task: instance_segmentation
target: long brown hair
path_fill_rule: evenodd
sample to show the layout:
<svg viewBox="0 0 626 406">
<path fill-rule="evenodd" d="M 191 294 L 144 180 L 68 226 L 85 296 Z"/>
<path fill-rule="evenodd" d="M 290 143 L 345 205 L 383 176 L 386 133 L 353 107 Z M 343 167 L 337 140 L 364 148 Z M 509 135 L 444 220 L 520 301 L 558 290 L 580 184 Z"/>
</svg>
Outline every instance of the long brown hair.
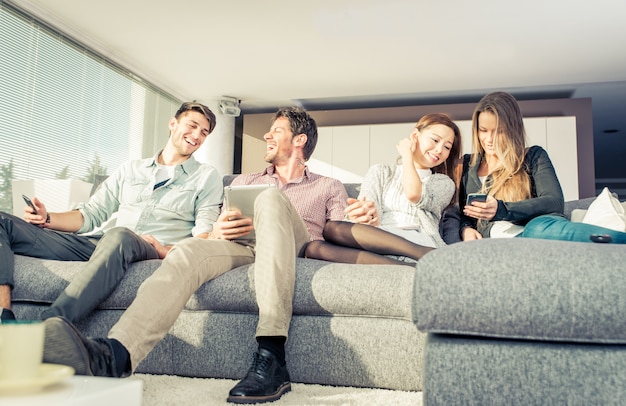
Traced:
<svg viewBox="0 0 626 406">
<path fill-rule="evenodd" d="M 496 131 L 494 137 L 494 147 L 498 161 L 498 166 L 490 168 L 491 182 L 483 184 L 483 190 L 498 199 L 506 201 L 518 201 L 527 199 L 531 197 L 530 179 L 524 168 L 524 160 L 526 152 L 526 135 L 521 112 L 516 99 L 507 92 L 494 92 L 486 95 L 480 100 L 475 109 L 472 118 L 472 136 L 473 154 L 469 166 L 476 166 L 479 154 L 484 159 L 485 152 L 479 140 L 479 129 L 478 118 L 481 113 L 488 112 L 494 115 L 496 119 Z"/>
<path fill-rule="evenodd" d="M 454 139 L 449 156 L 445 161 L 432 169 L 433 173 L 441 173 L 447 175 L 456 183 L 457 174 L 456 172 L 456 168 L 459 161 L 461 146 L 461 134 L 460 130 L 449 115 L 444 113 L 432 113 L 423 116 L 416 124 L 415 128 L 420 132 L 429 127 L 438 124 L 445 125 L 454 131 Z"/>
</svg>

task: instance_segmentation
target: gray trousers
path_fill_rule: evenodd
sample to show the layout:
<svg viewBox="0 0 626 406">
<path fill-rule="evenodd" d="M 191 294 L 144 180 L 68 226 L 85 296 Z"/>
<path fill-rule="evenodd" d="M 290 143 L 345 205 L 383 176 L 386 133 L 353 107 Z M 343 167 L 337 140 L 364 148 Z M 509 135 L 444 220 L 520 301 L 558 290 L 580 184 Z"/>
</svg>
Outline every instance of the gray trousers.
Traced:
<svg viewBox="0 0 626 406">
<path fill-rule="evenodd" d="M 0 213 L 0 284 L 13 286 L 14 259 L 12 255 L 17 254 L 45 259 L 72 261 L 88 261 L 81 272 L 76 276 L 50 307 L 42 313 L 42 319 L 61 315 L 74 322 L 85 316 L 98 306 L 117 286 L 131 263 L 147 259 L 159 259 L 158 253 L 152 246 L 132 231 L 123 227 L 114 228 L 106 232 L 99 241 L 87 237 L 40 228 L 12 215 Z"/>
<path fill-rule="evenodd" d="M 88 314 L 107 298 L 123 278 L 130 264 L 143 260 L 152 259 L 158 259 L 159 255 L 152 245 L 126 227 L 116 227 L 106 232 L 98 242 L 91 257 L 80 273 L 76 276 L 50 307 L 41 314 L 43 319 L 56 316 L 63 316 L 72 322 L 79 320 Z"/>
<path fill-rule="evenodd" d="M 18 217 L 7 213 L 0 212 L 0 285 L 8 285 L 12 288 L 14 284 L 14 254 L 44 259 L 75 261 L 87 261 L 94 251 L 97 241 L 83 236 L 46 229 L 33 225 Z"/>
</svg>

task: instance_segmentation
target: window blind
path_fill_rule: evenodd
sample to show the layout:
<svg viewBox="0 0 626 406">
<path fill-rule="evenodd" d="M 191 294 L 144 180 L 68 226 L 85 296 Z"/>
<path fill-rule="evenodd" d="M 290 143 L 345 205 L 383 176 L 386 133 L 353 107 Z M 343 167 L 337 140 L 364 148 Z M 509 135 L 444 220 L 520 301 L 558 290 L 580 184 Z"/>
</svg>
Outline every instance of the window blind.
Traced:
<svg viewBox="0 0 626 406">
<path fill-rule="evenodd" d="M 167 122 L 182 102 L 45 25 L 36 19 L 0 1 L 0 210 L 12 212 L 11 184 L 13 180 L 34 179 L 78 179 L 91 182 L 94 175 L 108 175 L 126 160 L 150 156 L 163 146 L 162 140 L 167 138 Z"/>
</svg>

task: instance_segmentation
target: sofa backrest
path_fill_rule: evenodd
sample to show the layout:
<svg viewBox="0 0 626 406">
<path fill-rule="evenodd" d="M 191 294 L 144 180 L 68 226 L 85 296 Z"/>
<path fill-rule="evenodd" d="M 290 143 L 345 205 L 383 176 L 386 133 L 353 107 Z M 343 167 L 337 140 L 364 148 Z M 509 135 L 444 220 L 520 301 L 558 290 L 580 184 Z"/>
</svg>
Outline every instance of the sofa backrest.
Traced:
<svg viewBox="0 0 626 406">
<path fill-rule="evenodd" d="M 564 213 L 567 217 L 571 219 L 571 214 L 573 210 L 578 209 L 588 209 L 589 205 L 597 198 L 595 197 L 588 197 L 590 198 L 585 198 L 578 200 L 569 201 L 565 202 Z"/>
</svg>

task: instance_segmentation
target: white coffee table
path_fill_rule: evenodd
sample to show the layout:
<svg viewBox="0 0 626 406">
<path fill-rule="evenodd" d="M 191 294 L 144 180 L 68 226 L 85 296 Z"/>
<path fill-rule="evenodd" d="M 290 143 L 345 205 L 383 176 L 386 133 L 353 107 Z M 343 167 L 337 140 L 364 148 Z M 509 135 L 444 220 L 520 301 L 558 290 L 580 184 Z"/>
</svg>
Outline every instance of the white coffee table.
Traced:
<svg viewBox="0 0 626 406">
<path fill-rule="evenodd" d="M 0 393 L 0 405 L 23 406 L 76 406 L 80 405 L 97 406 L 141 406 L 143 385 L 142 380 L 93 377 L 73 376 L 58 383 L 45 387 L 36 392 L 12 393 Z"/>
</svg>

